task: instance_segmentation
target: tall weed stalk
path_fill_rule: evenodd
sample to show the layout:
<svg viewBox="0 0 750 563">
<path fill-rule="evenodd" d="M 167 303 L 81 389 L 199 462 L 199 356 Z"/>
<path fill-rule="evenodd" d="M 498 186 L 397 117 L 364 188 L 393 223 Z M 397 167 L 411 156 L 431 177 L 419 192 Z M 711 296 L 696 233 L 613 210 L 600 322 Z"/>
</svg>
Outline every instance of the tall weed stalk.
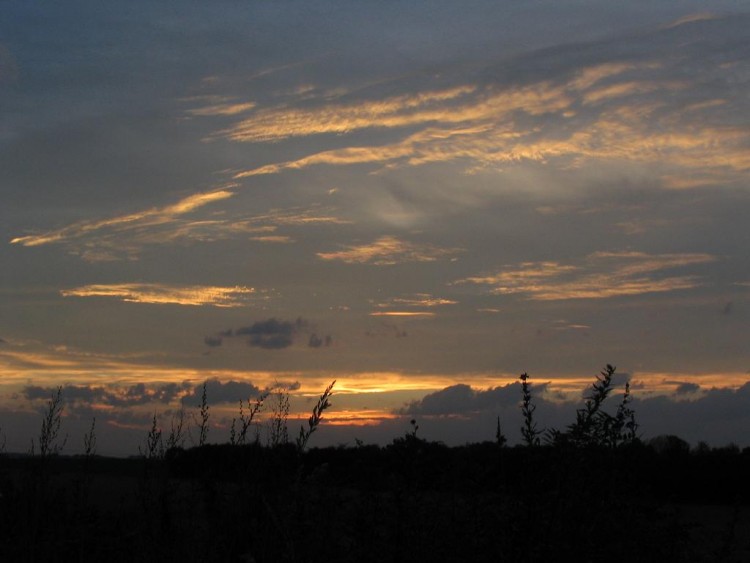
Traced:
<svg viewBox="0 0 750 563">
<path fill-rule="evenodd" d="M 332 390 L 337 380 L 334 380 L 325 390 L 314 407 L 311 415 L 308 420 L 308 429 L 301 425 L 299 435 L 296 441 L 297 447 L 299 451 L 304 451 L 311 436 L 315 431 L 319 425 L 324 411 L 331 406 L 329 399 L 332 394 Z"/>
</svg>

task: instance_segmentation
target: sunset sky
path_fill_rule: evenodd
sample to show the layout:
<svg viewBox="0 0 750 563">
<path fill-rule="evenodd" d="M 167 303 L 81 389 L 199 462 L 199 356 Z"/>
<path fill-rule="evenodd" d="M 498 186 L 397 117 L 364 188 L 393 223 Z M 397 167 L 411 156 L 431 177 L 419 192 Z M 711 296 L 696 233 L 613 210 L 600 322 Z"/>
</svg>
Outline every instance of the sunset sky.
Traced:
<svg viewBox="0 0 750 563">
<path fill-rule="evenodd" d="M 82 435 L 96 416 L 100 454 L 135 455 L 155 412 L 165 427 L 181 403 L 194 410 L 205 380 L 212 409 L 209 441 L 226 441 L 240 402 L 267 388 L 285 385 L 291 394 L 290 431 L 293 435 L 328 382 L 337 380 L 328 421 L 310 444 L 388 443 L 417 419 L 421 436 L 451 444 L 493 439 L 498 415 L 511 443 L 520 439 L 518 374 L 530 373 L 542 426 L 567 425 L 586 387 L 607 362 L 619 368 L 612 409 L 629 379 L 644 437 L 673 432 L 693 442 L 750 444 L 750 3 L 741 1 L 619 2 L 606 1 L 212 2 L 0 2 L 0 423 L 8 451 L 27 451 L 52 390 L 63 386 L 68 453 L 82 450 Z"/>
</svg>

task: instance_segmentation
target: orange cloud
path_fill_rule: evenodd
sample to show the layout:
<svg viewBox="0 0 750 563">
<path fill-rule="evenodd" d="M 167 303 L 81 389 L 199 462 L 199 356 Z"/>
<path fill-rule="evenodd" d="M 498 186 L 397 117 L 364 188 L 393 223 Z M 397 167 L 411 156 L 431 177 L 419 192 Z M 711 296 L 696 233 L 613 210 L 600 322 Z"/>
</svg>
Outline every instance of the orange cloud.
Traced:
<svg viewBox="0 0 750 563">
<path fill-rule="evenodd" d="M 665 26 L 664 25 L 664 29 L 668 29 L 680 26 L 685 24 L 694 22 L 699 21 L 705 21 L 717 19 L 720 17 L 715 14 L 708 12 L 704 12 L 702 13 L 688 14 Z"/>
<path fill-rule="evenodd" d="M 400 240 L 392 236 L 384 236 L 371 243 L 357 246 L 347 246 L 345 250 L 330 252 L 320 252 L 316 255 L 323 260 L 338 260 L 352 264 L 358 263 L 362 264 L 369 263 L 376 265 L 391 265 L 406 262 L 422 262 L 433 261 L 457 253 L 461 249 L 451 248 L 440 248 L 432 245 L 412 243 Z"/>
<path fill-rule="evenodd" d="M 429 294 L 423 293 L 419 293 L 407 298 L 405 297 L 393 298 L 381 303 L 377 303 L 376 307 L 385 308 L 396 306 L 419 307 L 434 307 L 446 305 L 453 305 L 458 303 L 457 301 L 443 298 L 435 297 Z"/>
<path fill-rule="evenodd" d="M 61 295 L 65 297 L 114 297 L 126 302 L 156 304 L 173 304 L 189 306 L 210 306 L 228 308 L 249 306 L 248 296 L 256 294 L 256 289 L 238 286 L 232 287 L 202 286 L 172 286 L 161 284 L 100 284 L 98 285 L 89 285 L 61 291 Z"/>
<path fill-rule="evenodd" d="M 10 243 L 25 246 L 36 246 L 48 244 L 62 244 L 72 253 L 89 262 L 111 261 L 123 258 L 136 259 L 144 246 L 160 245 L 182 241 L 212 242 L 249 234 L 257 235 L 255 239 L 261 242 L 294 242 L 288 235 L 272 234 L 280 227 L 299 227 L 322 224 L 344 224 L 349 222 L 331 215 L 331 210 L 316 205 L 309 208 L 274 209 L 256 216 L 235 218 L 223 218 L 197 219 L 193 215 L 205 206 L 234 196 L 236 192 L 226 189 L 216 191 L 188 196 L 171 205 L 98 221 L 83 221 L 55 230 L 40 234 L 13 238 Z"/>
<path fill-rule="evenodd" d="M 436 314 L 432 312 L 418 311 L 376 311 L 369 314 L 371 316 L 382 316 L 405 317 L 432 317 Z"/>
<path fill-rule="evenodd" d="M 253 116 L 218 134 L 231 140 L 247 142 L 277 141 L 285 138 L 327 133 L 341 134 L 364 128 L 383 127 L 399 127 L 432 121 L 440 121 L 446 111 L 437 104 L 456 99 L 475 90 L 474 86 L 462 86 L 453 89 L 392 97 L 381 100 L 367 101 L 349 105 L 326 106 L 311 110 L 285 108 L 260 110 Z"/>
<path fill-rule="evenodd" d="M 562 265 L 556 262 L 522 263 L 519 267 L 506 269 L 491 275 L 466 278 L 455 282 L 488 285 L 492 294 L 522 294 L 533 300 L 597 299 L 690 289 L 702 285 L 696 276 L 670 276 L 659 278 L 653 275 L 660 272 L 677 268 L 713 262 L 717 258 L 706 254 L 674 254 L 652 255 L 636 252 L 597 252 L 588 256 L 585 262 L 578 266 Z"/>
<path fill-rule="evenodd" d="M 527 86 L 506 88 L 461 86 L 446 91 L 417 93 L 354 104 L 330 104 L 316 108 L 268 108 L 219 134 L 236 141 L 280 140 L 323 133 L 343 134 L 365 128 L 395 128 L 409 126 L 401 139 L 388 144 L 346 147 L 313 153 L 294 160 L 272 163 L 236 173 L 236 179 L 319 166 L 377 165 L 381 169 L 465 160 L 469 173 L 529 161 L 565 167 L 579 166 L 588 161 L 622 161 L 669 169 L 672 177 L 689 177 L 697 172 L 712 185 L 736 181 L 750 169 L 750 152 L 746 149 L 750 134 L 746 129 L 726 126 L 727 118 L 735 109 L 729 101 L 708 97 L 687 80 L 670 80 L 666 63 L 651 61 L 643 63 L 613 62 L 583 68 L 561 84 L 544 80 Z M 673 101 L 676 90 L 682 91 L 678 104 Z"/>
</svg>

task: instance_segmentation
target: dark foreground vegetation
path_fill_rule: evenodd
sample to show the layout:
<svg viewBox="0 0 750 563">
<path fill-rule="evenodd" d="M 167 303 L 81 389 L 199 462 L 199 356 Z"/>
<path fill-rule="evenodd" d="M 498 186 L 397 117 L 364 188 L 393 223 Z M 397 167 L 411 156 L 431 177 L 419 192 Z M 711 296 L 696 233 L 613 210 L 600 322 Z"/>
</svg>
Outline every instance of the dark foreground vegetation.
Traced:
<svg viewBox="0 0 750 563">
<path fill-rule="evenodd" d="M 614 369 L 608 366 L 599 376 L 575 422 L 562 431 L 540 432 L 533 422 L 533 398 L 525 377 L 522 406 L 524 446 L 508 447 L 499 426 L 496 441 L 451 448 L 419 438 L 415 420 L 410 431 L 385 447 L 363 445 L 309 450 L 305 448 L 327 405 L 328 389 L 295 444 L 283 439 L 274 445 L 255 443 L 206 444 L 186 449 L 178 447 L 159 449 L 155 434 L 150 434 L 141 457 L 126 460 L 93 456 L 93 431 L 88 437 L 87 455 L 66 458 L 54 452 L 54 440 L 27 457 L 0 457 L 0 561 L 201 561 L 309 562 L 490 561 L 750 561 L 750 449 L 706 447 L 692 449 L 678 437 L 662 437 L 644 445 L 637 437 L 634 413 L 628 410 L 627 392 L 614 416 L 600 410 Z M 56 428 L 53 416 L 46 429 Z"/>
</svg>

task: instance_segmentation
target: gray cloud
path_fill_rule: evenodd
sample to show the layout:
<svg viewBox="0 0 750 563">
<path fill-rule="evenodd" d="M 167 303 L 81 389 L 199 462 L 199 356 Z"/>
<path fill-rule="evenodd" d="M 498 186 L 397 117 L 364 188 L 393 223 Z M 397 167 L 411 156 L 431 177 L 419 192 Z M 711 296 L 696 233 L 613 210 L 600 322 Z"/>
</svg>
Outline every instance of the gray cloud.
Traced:
<svg viewBox="0 0 750 563">
<path fill-rule="evenodd" d="M 277 350 L 290 347 L 300 335 L 306 333 L 311 327 L 309 322 L 299 316 L 294 322 L 273 317 L 261 321 L 257 321 L 252 324 L 233 329 L 228 329 L 213 335 L 205 336 L 204 343 L 211 348 L 221 346 L 225 338 L 244 337 L 248 346 L 271 350 Z M 308 339 L 308 346 L 314 348 L 326 347 L 331 345 L 334 339 L 329 335 L 322 337 L 313 332 Z"/>
<path fill-rule="evenodd" d="M 279 320 L 275 318 L 271 318 L 264 321 L 259 321 L 250 326 L 242 327 L 238 328 L 234 333 L 238 336 L 249 336 L 247 342 L 249 346 L 267 349 L 281 349 L 292 345 L 294 336 L 296 333 L 301 322 L 299 319 L 295 323 Z"/>
<path fill-rule="evenodd" d="M 181 383 L 170 383 L 159 385 L 148 385 L 141 383 L 123 387 L 112 387 L 77 385 L 66 385 L 61 387 L 61 397 L 66 403 L 75 404 L 80 402 L 87 403 L 99 403 L 116 407 L 128 407 L 148 404 L 154 402 L 165 404 L 172 402 L 190 388 L 190 383 L 185 382 Z M 57 388 L 36 386 L 31 385 L 23 388 L 22 395 L 28 400 L 34 401 L 48 399 L 56 393 Z"/>
<path fill-rule="evenodd" d="M 207 346 L 212 347 L 217 347 L 221 346 L 223 342 L 223 338 L 220 336 L 207 336 L 204 338 L 204 342 Z"/>
<path fill-rule="evenodd" d="M 323 337 L 318 336 L 316 333 L 312 333 L 309 338 L 308 342 L 308 346 L 313 348 L 328 347 L 332 345 L 333 339 L 331 335 L 327 335 Z"/>
<path fill-rule="evenodd" d="M 397 338 L 404 338 L 408 336 L 407 331 L 395 324 L 380 322 L 378 327 L 366 330 L 365 335 L 369 337 L 377 337 L 394 336 Z"/>
<path fill-rule="evenodd" d="M 701 389 L 700 385 L 694 383 L 686 382 L 681 382 L 677 387 L 674 394 L 679 395 L 692 394 L 697 392 Z"/>
<path fill-rule="evenodd" d="M 414 401 L 398 411 L 400 414 L 417 415 L 460 415 L 488 411 L 492 412 L 518 404 L 521 398 L 521 387 L 518 382 L 484 390 L 476 390 L 465 384 L 458 384 L 427 395 L 420 400 Z M 541 394 L 547 389 L 547 383 L 531 384 L 534 394 Z"/>
<path fill-rule="evenodd" d="M 694 444 L 702 440 L 714 445 L 721 445 L 731 441 L 746 445 L 750 425 L 750 381 L 739 388 L 708 389 L 698 396 L 700 385 L 682 381 L 672 396 L 645 397 L 635 392 L 631 405 L 635 412 L 641 435 L 646 439 L 661 434 L 675 434 Z M 396 412 L 401 415 L 443 419 L 447 422 L 434 422 L 450 435 L 449 424 L 459 424 L 454 416 L 488 426 L 499 413 L 503 419 L 503 426 L 512 441 L 518 440 L 515 430 L 522 422 L 519 406 L 521 391 L 518 383 L 486 390 L 477 390 L 461 383 L 427 395 L 421 400 L 410 403 Z M 545 398 L 546 385 L 534 384 L 532 392 L 537 409 L 534 413 L 540 428 L 564 428 L 574 420 L 576 409 L 582 406 L 581 401 L 554 402 Z M 618 389 L 605 404 L 605 411 L 614 412 L 621 393 Z M 684 401 L 686 394 L 694 398 Z"/>
<path fill-rule="evenodd" d="M 216 378 L 206 380 L 206 391 L 207 401 L 210 404 L 235 403 L 256 396 L 262 391 L 251 383 L 232 380 L 224 382 Z M 189 393 L 183 397 L 183 403 L 189 406 L 196 406 L 201 405 L 203 389 L 203 384 L 199 384 L 192 387 Z"/>
</svg>

